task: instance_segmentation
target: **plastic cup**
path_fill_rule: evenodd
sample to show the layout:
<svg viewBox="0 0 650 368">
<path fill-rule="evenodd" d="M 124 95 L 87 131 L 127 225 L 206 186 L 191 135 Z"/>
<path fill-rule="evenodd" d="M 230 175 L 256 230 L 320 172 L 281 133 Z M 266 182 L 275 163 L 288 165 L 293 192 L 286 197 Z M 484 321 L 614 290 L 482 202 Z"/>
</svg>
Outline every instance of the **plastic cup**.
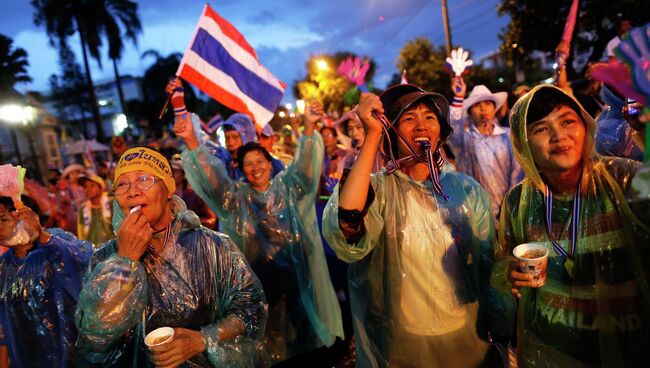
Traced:
<svg viewBox="0 0 650 368">
<path fill-rule="evenodd" d="M 538 288 L 544 286 L 546 282 L 548 258 L 548 249 L 543 245 L 539 243 L 525 243 L 520 245 L 519 245 L 513 249 L 513 255 L 519 262 L 521 272 L 525 273 L 529 273 L 533 275 L 533 287 Z"/>
<path fill-rule="evenodd" d="M 145 336 L 144 341 L 146 346 L 150 347 L 160 345 L 168 342 L 172 340 L 174 335 L 174 330 L 170 327 L 161 327 L 152 331 Z"/>
</svg>

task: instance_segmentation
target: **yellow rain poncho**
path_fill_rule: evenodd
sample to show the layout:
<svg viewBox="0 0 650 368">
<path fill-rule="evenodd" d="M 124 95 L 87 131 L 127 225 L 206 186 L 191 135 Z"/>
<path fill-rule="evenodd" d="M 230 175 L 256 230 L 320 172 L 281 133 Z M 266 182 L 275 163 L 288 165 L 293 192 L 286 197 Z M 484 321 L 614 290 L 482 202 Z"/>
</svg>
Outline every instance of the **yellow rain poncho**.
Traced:
<svg viewBox="0 0 650 368">
<path fill-rule="evenodd" d="M 528 109 L 532 99 L 541 88 L 552 88 L 565 93 L 553 86 L 543 85 L 535 88 L 516 103 L 511 112 L 511 137 L 514 151 L 527 177 L 507 194 L 502 207 L 497 257 L 499 261 L 493 271 L 493 285 L 508 294 L 510 285 L 506 278 L 507 267 L 513 247 L 526 242 L 542 242 L 549 250 L 548 268 L 546 285 L 540 288 L 522 288 L 518 314 L 518 367 L 650 366 L 650 355 L 647 348 L 650 344 L 647 276 L 650 262 L 647 239 L 641 242 L 646 229 L 631 212 L 624 195 L 639 164 L 627 159 L 598 156 L 593 147 L 596 125 L 592 117 L 580 106 L 580 112 L 587 130 L 583 155 L 584 168 L 583 173 L 576 250 L 573 258 L 572 277 L 564 266 L 565 259 L 555 252 L 546 230 L 544 191 L 545 184 L 532 158 L 526 131 Z M 573 199 L 572 195 L 554 196 L 551 225 L 557 241 L 566 250 L 570 248 L 570 224 Z"/>
</svg>

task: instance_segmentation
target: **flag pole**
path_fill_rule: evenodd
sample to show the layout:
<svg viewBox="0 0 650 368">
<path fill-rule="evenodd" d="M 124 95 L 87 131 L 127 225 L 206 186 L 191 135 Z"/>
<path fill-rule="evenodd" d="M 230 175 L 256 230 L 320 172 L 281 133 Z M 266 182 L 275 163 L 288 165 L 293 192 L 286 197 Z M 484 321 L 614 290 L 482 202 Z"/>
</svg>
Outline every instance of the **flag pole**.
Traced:
<svg viewBox="0 0 650 368">
<path fill-rule="evenodd" d="M 164 104 L 159 114 L 158 119 L 158 120 L 162 120 L 163 117 L 167 110 L 169 103 L 174 92 L 173 89 L 172 91 L 168 93 Z M 175 80 L 178 80 L 178 76 L 173 77 L 175 78 L 170 78 L 169 82 L 170 81 Z"/>
</svg>

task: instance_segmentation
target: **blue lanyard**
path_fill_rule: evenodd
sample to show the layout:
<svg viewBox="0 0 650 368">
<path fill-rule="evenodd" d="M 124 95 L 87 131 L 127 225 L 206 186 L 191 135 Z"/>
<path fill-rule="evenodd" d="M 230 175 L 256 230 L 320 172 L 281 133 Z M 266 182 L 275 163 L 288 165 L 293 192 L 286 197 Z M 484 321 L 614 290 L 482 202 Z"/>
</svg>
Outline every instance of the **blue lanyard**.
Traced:
<svg viewBox="0 0 650 368">
<path fill-rule="evenodd" d="M 560 256 L 565 258 L 564 265 L 565 268 L 570 277 L 573 277 L 573 269 L 574 265 L 573 258 L 576 252 L 578 232 L 578 229 L 580 221 L 581 199 L 580 195 L 581 179 L 577 185 L 573 200 L 571 215 L 571 221 L 570 225 L 571 229 L 571 243 L 570 254 L 554 239 L 552 232 L 552 215 L 553 201 L 552 194 L 547 184 L 544 189 L 545 199 L 546 230 L 555 252 Z"/>
</svg>

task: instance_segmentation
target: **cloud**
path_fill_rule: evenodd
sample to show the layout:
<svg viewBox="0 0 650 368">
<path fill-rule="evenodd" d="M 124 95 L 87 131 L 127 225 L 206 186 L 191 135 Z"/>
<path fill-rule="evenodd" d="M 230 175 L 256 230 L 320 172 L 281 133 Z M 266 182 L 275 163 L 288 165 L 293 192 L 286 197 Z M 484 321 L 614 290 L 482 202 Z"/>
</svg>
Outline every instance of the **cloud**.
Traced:
<svg viewBox="0 0 650 368">
<path fill-rule="evenodd" d="M 262 10 L 262 11 L 249 18 L 248 17 L 248 21 L 256 24 L 263 25 L 267 25 L 276 21 L 277 21 L 278 15 L 277 10 Z"/>
<path fill-rule="evenodd" d="M 365 0 L 361 1 L 345 0 L 313 1 L 289 0 L 222 0 L 211 3 L 214 9 L 241 31 L 257 52 L 262 63 L 281 80 L 289 84 L 287 101 L 291 100 L 291 85 L 306 74 L 305 64 L 311 55 L 348 51 L 373 58 L 378 67 L 374 82 L 379 88 L 384 87 L 394 73 L 398 73 L 395 63 L 400 50 L 406 42 L 421 36 L 429 37 L 434 44 L 444 44 L 444 37 L 440 3 L 427 0 Z M 122 74 L 142 75 L 153 59 L 140 60 L 140 54 L 149 49 L 157 50 L 162 55 L 185 51 L 204 2 L 169 0 L 142 0 L 138 2 L 143 29 L 137 48 L 127 43 L 124 56 L 119 66 Z M 12 16 L 4 16 L 0 25 L 0 32 L 14 38 L 16 46 L 26 48 L 31 65 L 29 71 L 34 80 L 28 87 L 38 90 L 49 90 L 47 79 L 50 74 L 58 72 L 56 51 L 49 46 L 46 35 L 32 24 L 32 9 L 28 1 L 0 0 L 0 8 L 12 9 Z M 497 0 L 449 0 L 453 43 L 473 50 L 479 56 L 496 49 L 499 43 L 496 33 L 508 22 L 508 18 L 498 18 L 494 9 Z M 94 80 L 113 78 L 111 61 L 103 60 L 104 70 L 100 70 L 94 62 L 90 62 Z M 76 34 L 70 40 L 78 59 L 82 60 Z"/>
</svg>

